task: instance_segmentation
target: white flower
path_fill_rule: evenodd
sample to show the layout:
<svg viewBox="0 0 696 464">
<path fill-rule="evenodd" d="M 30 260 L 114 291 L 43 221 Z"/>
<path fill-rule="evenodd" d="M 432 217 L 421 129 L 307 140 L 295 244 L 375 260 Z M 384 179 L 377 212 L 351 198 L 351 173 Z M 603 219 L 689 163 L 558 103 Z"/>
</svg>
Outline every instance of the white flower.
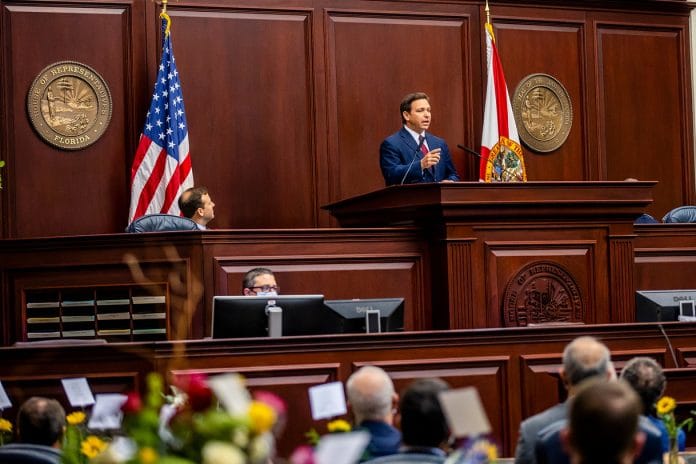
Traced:
<svg viewBox="0 0 696 464">
<path fill-rule="evenodd" d="M 243 427 L 237 427 L 232 432 L 231 440 L 233 444 L 240 448 L 246 448 L 249 443 L 249 430 Z"/>
<path fill-rule="evenodd" d="M 254 438 L 249 445 L 248 451 L 249 453 L 250 462 L 255 463 L 261 463 L 267 461 L 274 446 L 274 439 L 272 434 L 269 433 L 265 433 Z"/>
<path fill-rule="evenodd" d="M 203 446 L 202 453 L 203 464 L 245 464 L 245 455 L 240 450 L 240 449 L 229 443 L 217 441 L 210 441 Z"/>
</svg>

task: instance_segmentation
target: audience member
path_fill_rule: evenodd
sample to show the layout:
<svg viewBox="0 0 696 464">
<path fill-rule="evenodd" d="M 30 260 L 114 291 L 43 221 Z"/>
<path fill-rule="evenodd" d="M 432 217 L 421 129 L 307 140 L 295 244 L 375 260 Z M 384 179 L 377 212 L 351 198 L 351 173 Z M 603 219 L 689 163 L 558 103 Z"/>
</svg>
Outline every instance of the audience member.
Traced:
<svg viewBox="0 0 696 464">
<path fill-rule="evenodd" d="M 449 436 L 449 429 L 438 398 L 439 393 L 449 389 L 449 385 L 441 379 L 420 379 L 413 382 L 402 394 L 399 406 L 400 418 L 400 425 L 402 433 L 402 446 L 399 453 L 378 458 L 368 461 L 369 464 L 427 463 L 439 464 L 445 462 L 447 444 Z"/>
<path fill-rule="evenodd" d="M 367 448 L 366 459 L 398 453 L 401 442 L 401 433 L 393 425 L 398 396 L 395 392 L 392 380 L 384 370 L 375 366 L 365 366 L 353 373 L 347 381 L 346 386 L 348 401 L 354 417 L 356 427 L 370 432 L 371 439 Z"/>
<path fill-rule="evenodd" d="M 631 464 L 641 448 L 646 437 L 639 429 L 639 417 L 642 409 L 638 396 L 629 385 L 622 381 L 590 380 L 578 390 L 571 403 L 567 428 L 563 433 L 565 442 L 571 458 L 571 464 Z"/>
<path fill-rule="evenodd" d="M 0 463 L 9 464 L 29 462 L 52 462 L 57 464 L 61 462 L 60 448 L 63 434 L 66 423 L 65 418 L 65 411 L 57 401 L 41 397 L 32 397 L 21 405 L 18 413 L 16 425 L 17 443 L 13 443 L 0 447 Z"/>
<path fill-rule="evenodd" d="M 431 108 L 429 97 L 424 93 L 418 92 L 406 95 L 401 101 L 400 109 L 402 128 L 385 139 L 380 146 L 380 167 L 387 186 L 407 183 L 441 182 L 451 182 L 460 180 L 453 163 L 445 140 L 425 131 L 430 128 L 431 116 Z"/>
<path fill-rule="evenodd" d="M 209 222 L 214 219 L 214 210 L 215 204 L 211 199 L 206 187 L 193 187 L 184 191 L 178 199 L 178 203 L 180 210 L 184 216 L 193 220 L 198 226 L 199 230 L 206 230 Z"/>
<path fill-rule="evenodd" d="M 277 285 L 275 277 L 272 271 L 267 268 L 260 267 L 249 270 L 242 279 L 242 291 L 244 296 L 276 296 L 279 292 L 279 286 Z"/>
<path fill-rule="evenodd" d="M 642 414 L 648 418 L 661 432 L 662 444 L 662 449 L 663 453 L 670 451 L 669 436 L 667 430 L 662 420 L 657 417 L 656 412 L 656 405 L 657 401 L 664 393 L 666 386 L 666 379 L 661 367 L 654 359 L 646 357 L 637 357 L 630 360 L 625 366 L 621 372 L 620 378 L 624 380 L 636 391 L 640 398 L 642 403 Z M 680 451 L 684 451 L 686 439 L 685 432 L 679 429 L 678 438 L 678 446 Z"/>
<path fill-rule="evenodd" d="M 567 345 L 563 353 L 563 364 L 559 374 L 567 390 L 569 398 L 573 396 L 576 388 L 583 380 L 594 377 L 609 379 L 615 375 L 610 358 L 610 352 L 606 346 L 593 337 L 585 336 L 577 338 Z M 523 421 L 520 425 L 519 435 L 515 455 L 515 464 L 536 464 L 535 451 L 537 435 L 542 429 L 551 424 L 567 417 L 568 402 L 566 401 L 548 409 Z"/>
</svg>

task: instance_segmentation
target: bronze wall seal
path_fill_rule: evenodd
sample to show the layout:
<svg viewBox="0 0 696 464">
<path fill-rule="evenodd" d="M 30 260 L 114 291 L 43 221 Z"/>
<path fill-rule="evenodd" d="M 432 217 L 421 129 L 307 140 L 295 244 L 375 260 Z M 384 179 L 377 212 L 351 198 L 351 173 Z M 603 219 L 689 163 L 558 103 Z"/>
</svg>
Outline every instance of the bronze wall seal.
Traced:
<svg viewBox="0 0 696 464">
<path fill-rule="evenodd" d="M 503 296 L 503 314 L 506 326 L 525 326 L 531 323 L 576 322 L 584 322 L 584 314 L 583 301 L 580 289 L 572 275 L 556 262 L 538 261 L 529 264 L 522 268 L 507 284 Z"/>
<path fill-rule="evenodd" d="M 110 121 L 112 112 L 112 102 L 109 89 L 103 78 L 93 69 L 86 65 L 71 61 L 61 61 L 48 66 L 41 71 L 31 85 L 27 99 L 27 106 L 31 122 L 36 131 L 47 143 L 66 150 L 78 150 L 93 144 L 103 135 Z"/>
<path fill-rule="evenodd" d="M 573 117 L 571 100 L 568 93 L 562 84 L 556 79 L 546 74 L 530 74 L 523 79 L 514 91 L 512 106 L 520 138 L 529 147 L 538 152 L 551 152 L 560 147 L 566 140 L 571 130 Z"/>
</svg>

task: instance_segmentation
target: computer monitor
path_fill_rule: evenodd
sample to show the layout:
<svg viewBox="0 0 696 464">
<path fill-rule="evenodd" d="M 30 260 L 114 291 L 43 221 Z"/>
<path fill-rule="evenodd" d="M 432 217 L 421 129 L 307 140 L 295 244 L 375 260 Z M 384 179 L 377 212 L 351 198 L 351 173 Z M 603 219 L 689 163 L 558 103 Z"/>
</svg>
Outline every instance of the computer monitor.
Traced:
<svg viewBox="0 0 696 464">
<path fill-rule="evenodd" d="M 275 328 L 275 324 L 267 313 L 267 307 L 278 307 L 282 309 L 282 336 L 340 333 L 341 329 L 341 318 L 324 306 L 324 295 L 310 295 L 247 296 L 213 296 L 213 311 L 212 338 L 268 337 Z"/>
<path fill-rule="evenodd" d="M 326 300 L 325 304 L 343 319 L 343 333 L 371 333 L 380 332 L 403 331 L 404 325 L 404 298 L 379 298 L 377 299 L 357 299 L 335 300 Z"/>
<path fill-rule="evenodd" d="M 689 315 L 689 311 L 693 312 L 693 302 L 696 301 L 696 290 L 647 290 L 636 292 L 636 321 L 641 322 L 670 321 L 676 321 L 680 315 Z"/>
</svg>

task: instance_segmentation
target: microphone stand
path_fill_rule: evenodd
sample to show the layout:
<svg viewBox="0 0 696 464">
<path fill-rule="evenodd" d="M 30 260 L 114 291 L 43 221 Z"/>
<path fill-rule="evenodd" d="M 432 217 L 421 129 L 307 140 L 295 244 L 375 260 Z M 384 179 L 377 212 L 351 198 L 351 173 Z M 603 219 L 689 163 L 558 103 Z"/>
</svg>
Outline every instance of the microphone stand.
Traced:
<svg viewBox="0 0 696 464">
<path fill-rule="evenodd" d="M 413 155 L 413 157 L 399 185 L 403 185 L 408 174 L 413 164 L 417 157 L 418 152 L 420 152 L 422 146 L 425 141 L 425 137 L 419 142 L 418 146 Z"/>
</svg>

